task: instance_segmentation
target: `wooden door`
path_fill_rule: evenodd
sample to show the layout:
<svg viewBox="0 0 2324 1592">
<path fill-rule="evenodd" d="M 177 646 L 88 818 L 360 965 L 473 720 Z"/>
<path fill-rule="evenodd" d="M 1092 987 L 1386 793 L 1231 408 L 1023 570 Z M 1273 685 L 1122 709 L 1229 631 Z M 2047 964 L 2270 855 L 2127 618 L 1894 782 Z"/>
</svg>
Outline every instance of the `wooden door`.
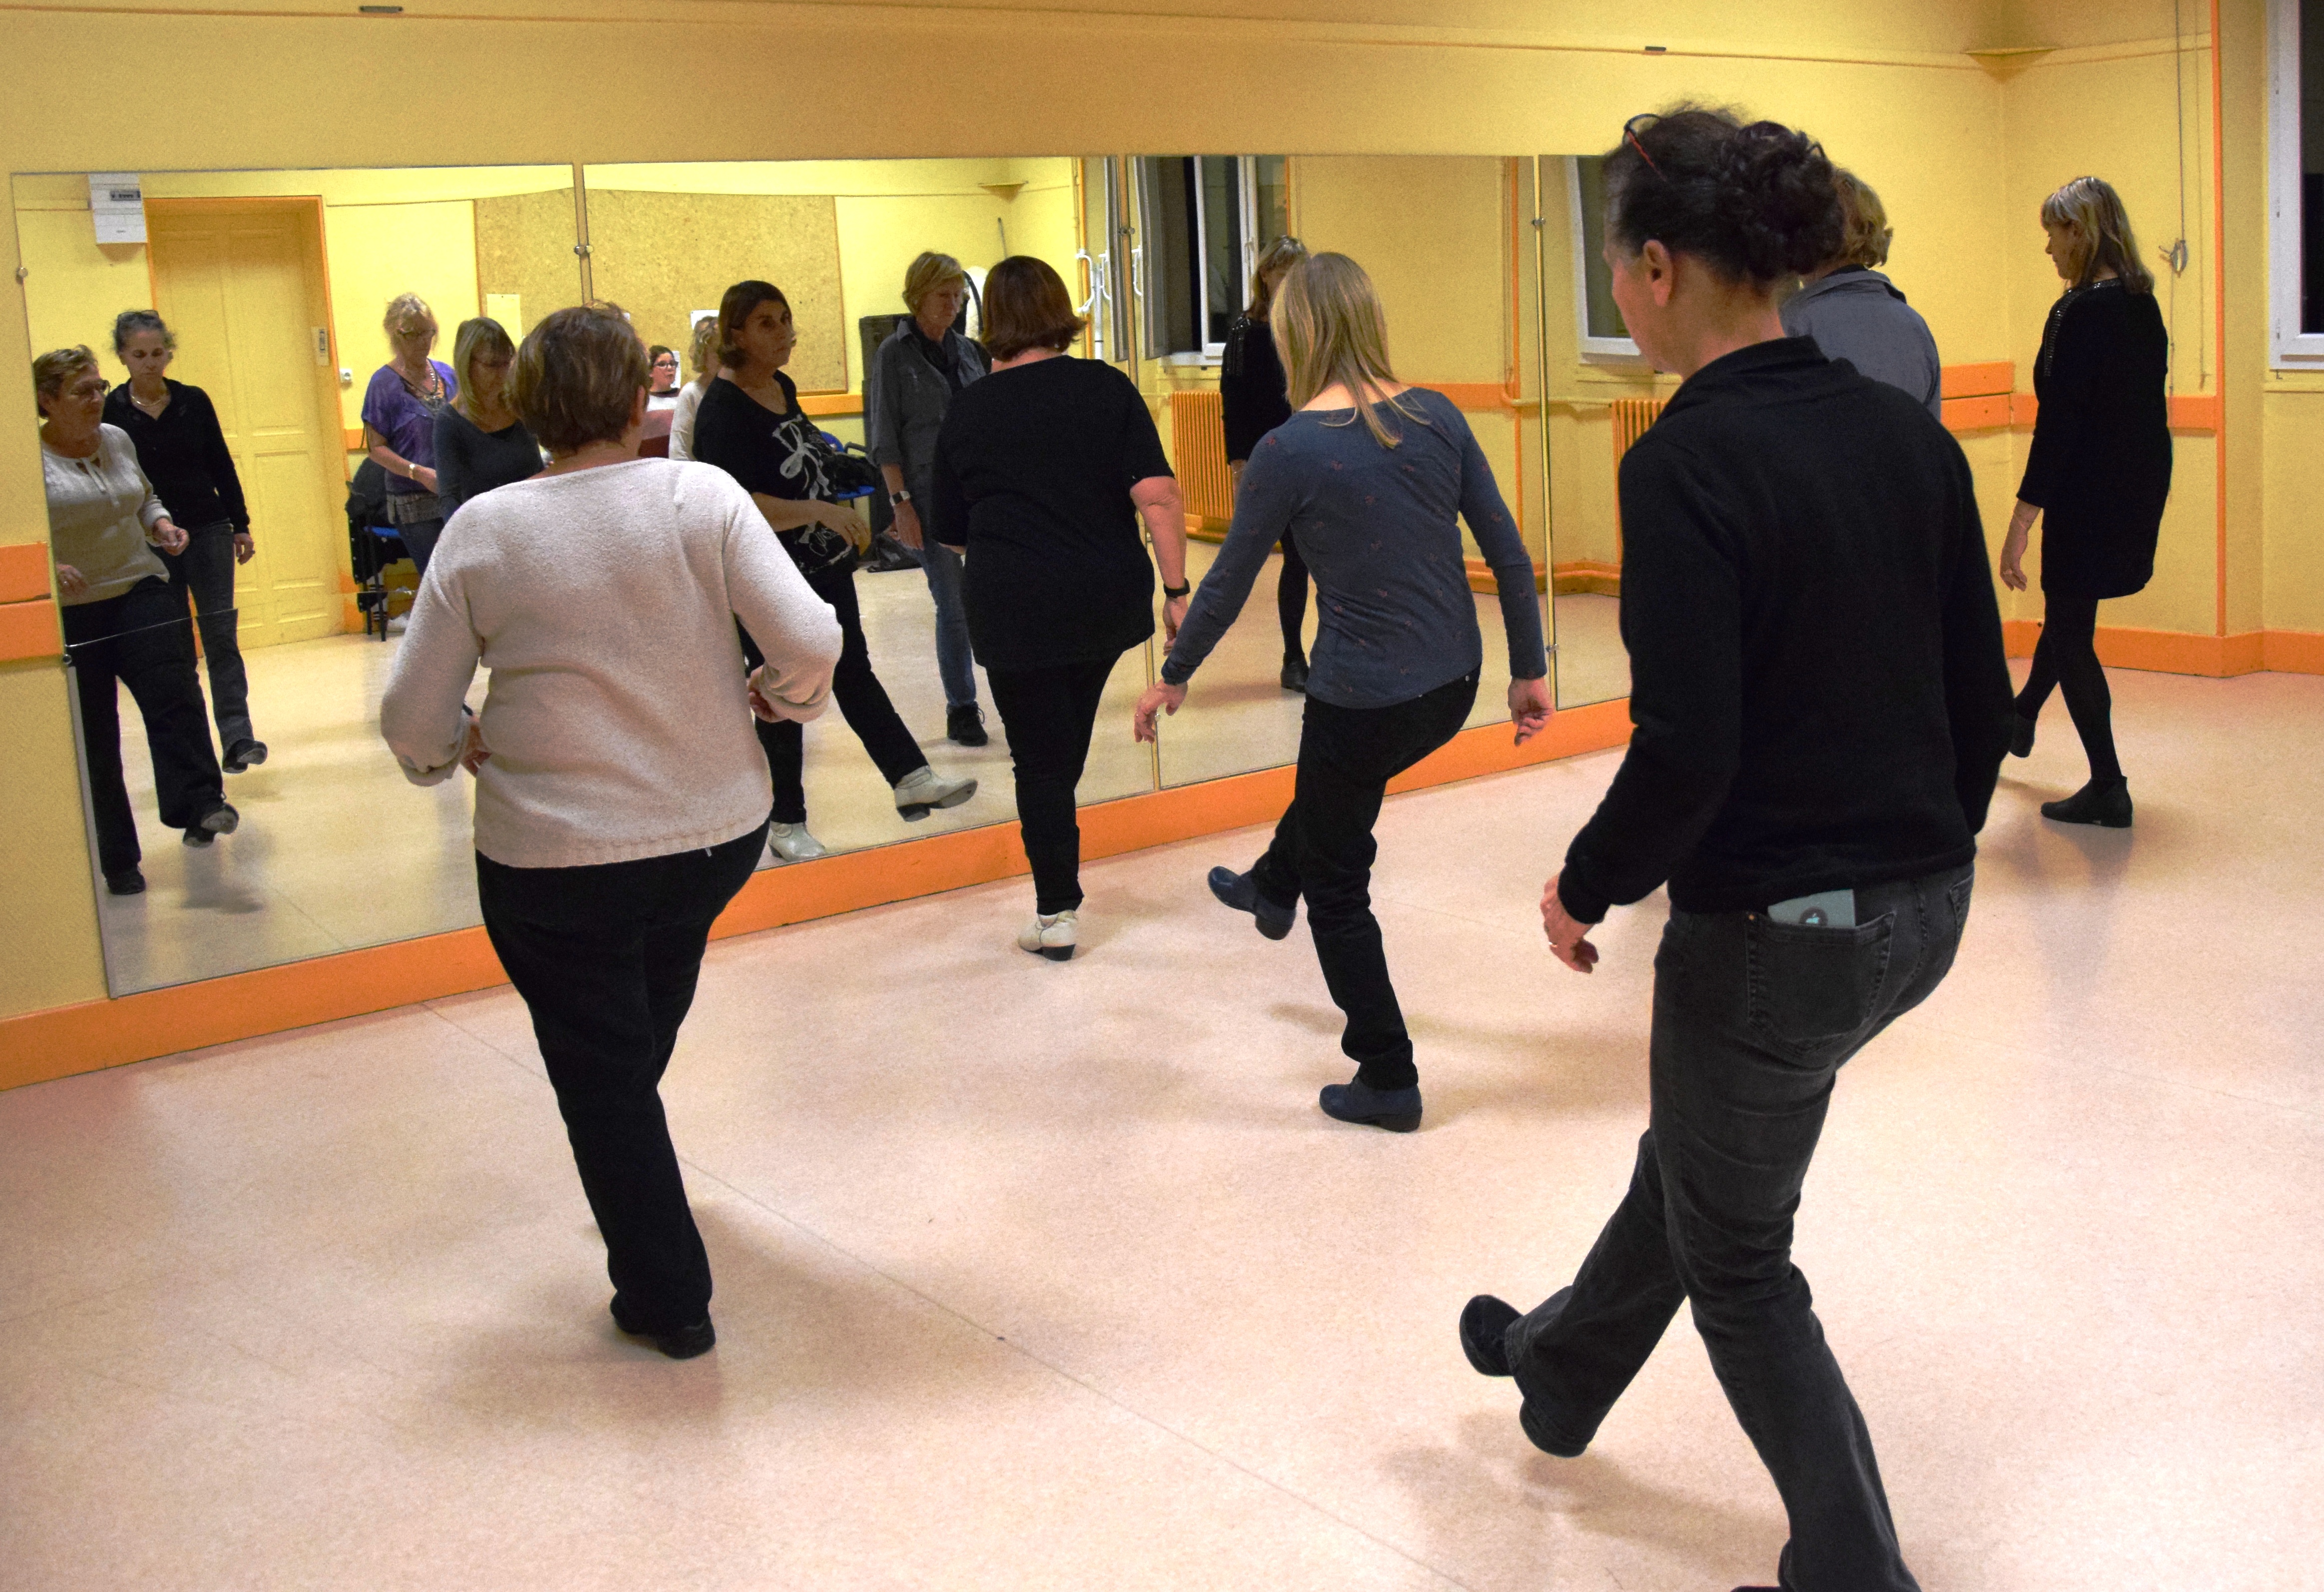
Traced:
<svg viewBox="0 0 2324 1592">
<path fill-rule="evenodd" d="M 157 308 L 178 337 L 171 377 L 205 390 L 214 402 L 250 509 L 256 557 L 237 573 L 240 644 L 247 649 L 337 633 L 344 628 L 343 574 L 347 557 L 344 514 L 334 490 L 343 475 L 344 440 L 332 428 L 323 403 L 332 373 L 318 208 L 313 200 L 148 201 L 149 245 Z"/>
</svg>

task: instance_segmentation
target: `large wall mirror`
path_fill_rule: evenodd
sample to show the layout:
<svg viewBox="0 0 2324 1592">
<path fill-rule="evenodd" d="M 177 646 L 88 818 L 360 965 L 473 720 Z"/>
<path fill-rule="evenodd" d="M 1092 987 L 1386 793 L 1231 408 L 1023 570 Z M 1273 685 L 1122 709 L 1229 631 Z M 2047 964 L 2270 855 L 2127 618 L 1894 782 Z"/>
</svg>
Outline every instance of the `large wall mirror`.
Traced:
<svg viewBox="0 0 2324 1592">
<path fill-rule="evenodd" d="M 243 826 L 214 847 L 184 849 L 156 818 L 152 771 L 135 705 L 122 693 L 120 749 L 150 886 L 143 895 L 97 894 L 109 987 L 116 995 L 475 925 L 468 782 L 411 787 L 377 740 L 377 708 L 417 576 L 389 528 L 350 522 L 346 483 L 364 457 L 364 391 L 391 354 L 383 318 L 391 299 L 415 292 L 433 309 L 447 364 L 462 320 L 488 315 L 519 337 L 547 311 L 588 296 L 622 304 L 645 340 L 687 357 L 692 327 L 739 279 L 774 281 L 792 301 L 798 336 L 788 368 L 806 411 L 842 446 L 862 447 L 872 352 L 902 321 L 905 271 L 924 250 L 956 256 L 972 283 L 958 329 L 973 338 L 982 276 L 1005 253 L 1033 253 L 1055 264 L 1090 316 L 1077 354 L 1116 363 L 1148 397 L 1185 492 L 1198 581 L 1234 511 L 1220 419 L 1219 360 L 1261 249 L 1286 234 L 1361 261 L 1380 288 L 1399 373 L 1453 397 L 1476 434 L 1535 559 L 1562 707 L 1625 695 L 1628 677 L 1615 621 L 1620 549 L 1612 483 L 1622 441 L 1668 390 L 1628 354 L 1592 273 L 1591 163 L 1562 157 L 1369 156 L 1268 152 L 143 174 L 145 243 L 98 243 L 87 173 L 15 176 L 12 189 L 33 348 L 91 345 L 110 382 L 128 376 L 110 345 L 119 310 L 156 308 L 178 337 L 171 376 L 210 393 L 250 504 L 256 554 L 238 573 L 234 602 L 254 726 L 271 756 L 227 782 Z M 1014 819 L 1008 750 L 980 670 L 988 743 L 954 741 L 928 580 L 908 565 L 859 571 L 855 583 L 876 672 L 936 768 L 981 781 L 972 801 L 906 825 L 872 761 L 835 713 L 807 728 L 804 779 L 813 833 L 834 853 Z M 1095 803 L 1288 764 L 1296 756 L 1303 698 L 1281 683 L 1286 641 L 1277 557 L 1157 747 L 1132 742 L 1130 708 L 1159 661 L 1153 648 L 1126 656 L 1109 687 L 1080 797 Z M 1500 720 L 1507 667 L 1499 599 L 1480 563 L 1473 578 L 1485 661 L 1473 724 Z M 1312 643 L 1318 612 L 1308 591 L 1296 644 Z"/>
</svg>

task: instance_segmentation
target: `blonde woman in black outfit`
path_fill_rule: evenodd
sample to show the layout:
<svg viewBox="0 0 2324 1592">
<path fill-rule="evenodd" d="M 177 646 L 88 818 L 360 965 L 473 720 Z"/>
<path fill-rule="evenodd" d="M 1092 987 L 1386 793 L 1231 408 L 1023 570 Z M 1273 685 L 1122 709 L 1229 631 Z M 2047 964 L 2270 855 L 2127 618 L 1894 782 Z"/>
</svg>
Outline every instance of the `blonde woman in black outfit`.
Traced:
<svg viewBox="0 0 2324 1592">
<path fill-rule="evenodd" d="M 2139 592 L 2150 580 L 2173 465 L 2167 400 L 2169 336 L 2120 198 L 2104 180 L 2084 176 L 2060 188 L 2041 207 L 2047 252 L 2068 287 L 2049 314 L 2034 370 L 2037 426 L 2000 560 L 2000 578 L 2015 591 L 2026 589 L 2023 560 L 2036 518 L 2043 523 L 2042 580 L 2046 612 L 2027 681 L 2016 700 L 2013 754 L 2031 753 L 2038 714 L 2053 686 L 2061 686 L 2089 762 L 2090 779 L 2074 796 L 2042 805 L 2044 816 L 2060 822 L 2128 827 L 2134 808 L 2112 739 L 2109 689 L 2093 646 L 2098 603 Z"/>
<path fill-rule="evenodd" d="M 983 312 L 991 373 L 952 396 L 936 441 L 928 534 L 964 555 L 964 597 L 974 660 L 982 666 L 1011 750 L 1021 836 L 1034 878 L 1037 914 L 1017 939 L 1020 949 L 1059 962 L 1075 955 L 1081 893 L 1075 797 L 1102 692 L 1120 656 L 1152 635 L 1156 565 L 1163 579 L 1165 627 L 1174 634 L 1185 612 L 1184 505 L 1148 409 L 1132 382 L 1111 366 L 1064 354 L 1084 327 L 1056 271 L 1039 259 L 1017 255 L 993 267 L 984 286 Z M 1151 559 L 1139 535 L 1141 519 L 1153 542 Z"/>
<path fill-rule="evenodd" d="M 719 316 L 721 374 L 708 385 L 695 419 L 691 457 L 724 469 L 750 492 L 807 583 L 836 612 L 845 638 L 832 685 L 839 712 L 891 787 L 898 815 L 908 823 L 968 801 L 978 788 L 976 779 L 941 777 L 933 770 L 872 670 L 853 579 L 859 557 L 871 545 L 871 530 L 853 509 L 839 500 L 824 467 L 828 446 L 798 403 L 796 386 L 782 370 L 797 343 L 788 299 L 771 283 L 747 280 L 726 290 Z M 803 778 L 803 725 L 787 720 L 757 725 L 775 787 L 769 846 L 783 860 L 807 860 L 825 853 L 808 828 Z M 745 631 L 744 652 L 753 668 L 761 661 L 756 645 Z"/>
<path fill-rule="evenodd" d="M 1254 267 L 1250 304 L 1229 330 L 1220 376 L 1226 456 L 1238 488 L 1246 465 L 1261 438 L 1291 416 L 1287 379 L 1270 329 L 1270 310 L 1284 276 L 1309 254 L 1299 239 L 1285 237 L 1268 244 Z M 1282 561 L 1276 602 L 1284 643 L 1280 684 L 1287 691 L 1304 692 L 1310 673 L 1303 640 L 1309 572 L 1293 537 L 1286 530 L 1281 542 Z"/>
<path fill-rule="evenodd" d="M 113 343 L 132 380 L 106 395 L 103 419 L 129 436 L 146 477 L 188 538 L 183 552 L 160 554 L 181 601 L 189 597 L 196 612 L 224 772 L 235 775 L 266 761 L 269 749 L 254 734 L 248 704 L 247 674 L 239 649 L 235 570 L 256 556 L 248 510 L 217 410 L 204 390 L 165 378 L 175 351 L 175 336 L 153 310 L 132 309 L 116 317 Z"/>
<path fill-rule="evenodd" d="M 545 467 L 540 446 L 513 407 L 509 394 L 510 376 L 517 348 L 498 321 L 479 316 L 461 323 L 455 339 L 456 396 L 437 413 L 433 432 L 438 496 L 447 521 L 463 503 L 497 487 L 530 479 Z"/>
<path fill-rule="evenodd" d="M 1517 1378 L 1526 1435 L 1554 1456 L 1582 1453 L 1686 1303 L 1716 1374 L 1784 1503 L 1791 1530 L 1778 1575 L 1787 1592 L 1914 1592 L 1865 1424 L 1825 1339 L 1791 1253 L 1794 1218 L 1841 1064 L 1941 983 L 1966 925 L 1976 844 L 2008 737 L 2009 681 L 1972 478 L 1962 451 L 1920 402 L 1782 332 L 1774 289 L 1837 252 L 1840 222 L 1831 168 L 1818 145 L 1783 127 L 1692 109 L 1636 119 L 1605 163 L 1614 299 L 1644 355 L 1685 382 L 1618 470 L 1626 545 L 1621 625 L 1632 660 L 1634 739 L 1606 796 L 1543 897 L 1543 924 L 1558 961 L 1584 973 L 1599 960 L 1588 928 L 1667 882 L 1671 912 L 1655 962 L 1649 1058 L 1650 1111 L 1628 1192 L 1570 1284 L 1525 1316 L 1489 1294 L 1472 1300 L 1460 1321 L 1462 1347 L 1480 1372 Z"/>
</svg>

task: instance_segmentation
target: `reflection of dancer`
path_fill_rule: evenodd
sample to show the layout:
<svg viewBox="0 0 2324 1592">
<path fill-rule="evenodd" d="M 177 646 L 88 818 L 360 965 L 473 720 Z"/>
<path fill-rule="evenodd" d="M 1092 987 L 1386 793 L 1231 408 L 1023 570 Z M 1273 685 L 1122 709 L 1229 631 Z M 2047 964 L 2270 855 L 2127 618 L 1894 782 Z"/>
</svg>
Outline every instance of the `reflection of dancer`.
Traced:
<svg viewBox="0 0 2324 1592">
<path fill-rule="evenodd" d="M 712 1348 L 711 1275 L 665 1122 L 658 1089 L 690 1004 L 711 924 L 748 879 L 762 847 L 768 790 L 763 758 L 743 722 L 752 712 L 812 717 L 825 701 L 839 627 L 770 540 L 746 495 L 718 471 L 634 455 L 646 411 L 646 354 L 622 316 L 603 307 L 555 311 L 525 338 L 514 372 L 515 401 L 555 456 L 540 476 L 470 501 L 421 586 L 381 709 L 381 733 L 415 783 L 438 784 L 465 764 L 476 778 L 474 824 L 479 901 L 493 950 L 528 1007 L 586 1192 L 606 1247 L 615 1324 L 679 1359 Z M 735 635 L 739 617 L 763 640 L 768 661 L 747 679 Z M 464 703 L 480 658 L 493 669 L 482 717 L 468 719 Z"/>
<path fill-rule="evenodd" d="M 1622 615 L 1635 676 L 1632 742 L 1609 790 L 1543 898 L 1543 923 L 1559 962 L 1587 973 L 1598 959 L 1586 928 L 1667 881 L 1672 907 L 1654 968 L 1649 1118 L 1628 1192 L 1569 1286 L 1525 1316 L 1489 1294 L 1472 1300 L 1460 1321 L 1462 1348 L 1480 1372 L 1517 1378 L 1526 1435 L 1552 1455 L 1579 1456 L 1684 1304 L 1790 1518 L 1780 1580 L 1798 1592 L 1912 1592 L 1868 1433 L 1791 1259 L 1793 1219 L 1841 1064 L 1938 986 L 1951 964 L 1969 908 L 1974 854 L 2007 735 L 2008 676 L 1972 475 L 1960 447 L 1914 399 L 1784 336 L 1772 296 L 1777 281 L 1831 254 L 1840 226 L 1829 165 L 1817 145 L 1785 128 L 1690 109 L 1635 121 L 1605 164 L 1613 299 L 1644 355 L 1685 382 L 1619 468 L 1626 547 Z"/>
<path fill-rule="evenodd" d="M 692 459 L 691 446 L 695 422 L 704 393 L 719 374 L 718 351 L 720 340 L 718 317 L 709 315 L 696 324 L 689 345 L 688 363 L 695 375 L 677 394 L 671 418 L 668 456 L 680 460 Z"/>
<path fill-rule="evenodd" d="M 1442 395 L 1398 383 L 1388 363 L 1385 319 L 1369 276 L 1346 256 L 1325 253 L 1293 268 L 1283 281 L 1271 329 L 1300 410 L 1255 447 L 1230 531 L 1160 676 L 1138 704 L 1136 735 L 1152 740 L 1157 711 L 1177 712 L 1190 677 L 1236 617 L 1271 546 L 1288 533 L 1300 540 L 1319 586 L 1319 628 L 1303 724 L 1295 794 L 1267 852 L 1247 874 L 1214 868 L 1210 887 L 1223 903 L 1254 914 L 1262 935 L 1284 938 L 1303 897 L 1326 984 L 1347 1019 L 1342 1049 L 1359 1066 L 1352 1082 L 1323 1089 L 1320 1106 L 1333 1118 L 1405 1132 L 1416 1127 L 1423 1109 L 1411 1045 L 1367 893 L 1377 847 L 1371 833 L 1388 781 L 1453 737 L 1472 706 L 1483 652 L 1457 518 L 1464 518 L 1498 579 L 1512 676 L 1508 702 L 1520 743 L 1541 730 L 1552 711 L 1534 566 L 1466 420 Z"/>
<path fill-rule="evenodd" d="M 226 800 L 195 669 L 185 597 L 171 586 L 155 548 L 181 553 L 187 542 L 140 469 L 133 443 L 120 429 L 102 423 L 106 385 L 89 348 L 82 346 L 44 354 L 33 363 L 51 539 L 65 640 L 74 669 L 100 868 L 111 894 L 143 892 L 142 854 L 120 759 L 117 687 L 127 686 L 143 718 L 161 822 L 182 831 L 186 845 L 205 846 L 238 827 L 238 814 Z"/>
<path fill-rule="evenodd" d="M 678 353 L 666 345 L 653 345 L 648 350 L 650 363 L 651 379 L 648 395 L 650 412 L 675 410 L 680 378 L 680 363 Z"/>
<path fill-rule="evenodd" d="M 1275 239 L 1261 253 L 1254 268 L 1250 304 L 1229 329 L 1220 381 L 1227 460 L 1239 488 L 1246 463 L 1261 438 L 1290 417 L 1286 379 L 1269 327 L 1270 309 L 1284 275 L 1308 254 L 1297 238 Z M 1282 687 L 1296 693 L 1305 690 L 1309 669 L 1303 637 L 1307 602 L 1308 570 L 1294 538 L 1286 531 L 1281 542 L 1282 559 L 1276 602 L 1283 638 Z"/>
<path fill-rule="evenodd" d="M 387 516 L 423 576 L 442 526 L 445 510 L 438 498 L 434 460 L 434 419 L 456 392 L 456 380 L 450 367 L 429 357 L 439 330 L 427 302 L 415 293 L 403 293 L 390 302 L 383 323 L 393 352 L 389 363 L 373 374 L 362 410 L 368 453 L 388 473 Z"/>
<path fill-rule="evenodd" d="M 719 362 L 728 374 L 712 383 L 700 402 L 692 439 L 693 457 L 725 470 L 748 490 L 816 593 L 835 607 L 846 637 L 832 687 L 842 715 L 891 787 L 899 815 L 910 822 L 970 800 L 978 787 L 975 779 L 940 777 L 933 771 L 872 670 L 853 577 L 858 557 L 870 546 L 871 531 L 853 509 L 840 502 L 823 468 L 832 451 L 798 402 L 796 387 L 782 369 L 797 343 L 790 308 L 779 288 L 751 280 L 729 288 L 721 304 Z M 773 780 L 774 802 L 769 844 L 787 861 L 816 858 L 825 850 L 807 829 L 801 725 L 787 721 L 760 726 Z M 744 635 L 745 651 L 756 661 L 752 638 Z"/>
<path fill-rule="evenodd" d="M 1938 349 L 1926 322 L 1878 269 L 1886 261 L 1893 233 L 1877 193 L 1848 171 L 1834 171 L 1844 219 L 1840 250 L 1806 277 L 1806 286 L 1782 304 L 1781 321 L 1788 336 L 1812 337 L 1827 358 L 1848 360 L 1860 373 L 1895 386 L 1921 400 L 1935 419 L 1942 419 L 1941 370 Z"/>
<path fill-rule="evenodd" d="M 1103 689 L 1119 657 L 1153 634 L 1154 565 L 1159 563 L 1171 630 L 1185 612 L 1185 523 L 1182 502 L 1146 402 L 1129 379 L 1107 364 L 1063 354 L 1084 327 L 1056 271 L 1040 259 L 1014 255 L 991 269 L 982 301 L 993 373 L 954 397 L 936 446 L 929 533 L 964 554 L 964 596 L 976 660 L 984 666 L 1012 756 L 1021 840 L 1033 872 L 1037 912 L 1017 943 L 1054 962 L 1073 958 L 1082 901 L 1075 796 Z M 1139 537 L 1141 518 L 1155 544 L 1151 560 Z"/>
<path fill-rule="evenodd" d="M 967 274 L 953 256 L 931 252 L 918 256 L 907 271 L 902 298 L 912 314 L 879 346 L 867 388 L 872 396 L 866 428 L 872 459 L 882 472 L 894 508 L 894 538 L 918 555 L 935 607 L 937 663 L 946 699 L 947 736 L 966 747 L 988 742 L 978 702 L 973 651 L 962 592 L 963 566 L 956 553 L 925 538 L 918 504 L 928 496 L 936 439 L 952 398 L 986 373 L 982 354 L 954 328 L 969 293 Z"/>
<path fill-rule="evenodd" d="M 146 477 L 187 538 L 183 553 L 161 555 L 174 587 L 190 597 L 196 612 L 225 773 L 239 773 L 267 759 L 268 749 L 254 735 L 249 711 L 247 676 L 239 648 L 235 569 L 256 553 L 241 485 L 214 406 L 203 390 L 166 379 L 164 373 L 174 356 L 175 338 L 160 317 L 151 310 L 129 310 L 116 317 L 114 339 L 117 356 L 129 367 L 131 382 L 107 394 L 104 419 L 130 437 Z"/>
<path fill-rule="evenodd" d="M 447 520 L 466 502 L 495 487 L 528 479 L 542 468 L 539 445 L 508 400 L 508 381 L 516 349 L 507 332 L 495 319 L 475 317 L 461 323 L 455 338 L 455 396 L 436 415 L 433 432 L 439 498 Z"/>
<path fill-rule="evenodd" d="M 2053 686 L 2061 686 L 2089 763 L 2089 782 L 2073 796 L 2043 804 L 2043 815 L 2060 822 L 2128 827 L 2134 808 L 2111 734 L 2111 694 L 2093 646 L 2098 602 L 2140 592 L 2151 578 L 2173 465 L 2167 403 L 2168 334 L 2120 198 L 2102 179 L 2087 176 L 2069 183 L 2044 200 L 2041 214 L 2051 257 L 2068 288 L 2050 312 L 2034 373 L 2038 408 L 2035 432 L 2000 560 L 2001 578 L 2015 590 L 2026 588 L 2022 562 L 2035 519 L 2043 520 L 2043 625 L 2025 685 L 2016 701 L 2013 753 L 2029 755 L 2039 713 Z"/>
</svg>

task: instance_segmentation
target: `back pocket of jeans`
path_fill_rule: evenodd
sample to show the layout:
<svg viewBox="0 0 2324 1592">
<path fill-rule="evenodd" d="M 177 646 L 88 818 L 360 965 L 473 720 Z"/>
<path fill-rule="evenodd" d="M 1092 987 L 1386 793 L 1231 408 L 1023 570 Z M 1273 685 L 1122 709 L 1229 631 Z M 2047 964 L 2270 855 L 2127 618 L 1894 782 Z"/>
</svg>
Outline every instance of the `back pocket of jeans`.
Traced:
<svg viewBox="0 0 2324 1592">
<path fill-rule="evenodd" d="M 1792 1049 L 1804 1052 L 1824 1047 L 1868 1027 L 1878 1009 L 1891 955 L 1893 915 L 1885 915 L 1871 923 L 1846 929 L 1784 925 L 1756 914 L 1746 923 L 1748 954 L 1748 992 L 1751 1024 L 1756 1030 Z"/>
</svg>

